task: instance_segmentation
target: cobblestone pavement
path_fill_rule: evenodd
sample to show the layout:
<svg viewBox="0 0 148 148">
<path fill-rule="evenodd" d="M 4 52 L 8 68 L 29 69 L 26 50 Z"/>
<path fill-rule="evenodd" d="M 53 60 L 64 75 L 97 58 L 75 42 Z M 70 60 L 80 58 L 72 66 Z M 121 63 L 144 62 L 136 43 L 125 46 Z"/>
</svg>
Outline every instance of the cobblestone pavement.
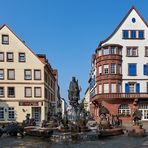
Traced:
<svg viewBox="0 0 148 148">
<path fill-rule="evenodd" d="M 102 138 L 96 141 L 88 141 L 76 143 L 62 143 L 54 144 L 50 142 L 46 138 L 46 140 L 41 138 L 27 137 L 27 136 L 23 138 L 7 137 L 1 137 L 0 140 L 0 148 L 148 148 L 148 136 L 144 137 L 129 137 L 125 134 L 123 134 L 125 135 Z"/>
</svg>

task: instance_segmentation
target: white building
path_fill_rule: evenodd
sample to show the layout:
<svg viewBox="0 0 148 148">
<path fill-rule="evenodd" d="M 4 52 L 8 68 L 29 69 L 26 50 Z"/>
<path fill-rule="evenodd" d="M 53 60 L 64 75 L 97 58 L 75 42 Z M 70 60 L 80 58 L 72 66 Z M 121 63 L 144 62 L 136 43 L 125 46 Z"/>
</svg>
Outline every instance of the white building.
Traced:
<svg viewBox="0 0 148 148">
<path fill-rule="evenodd" d="M 132 115 L 134 108 L 136 103 L 141 111 L 142 109 L 143 116 L 143 120 L 148 120 L 148 27 L 147 23 L 136 9 L 135 7 L 132 7 L 128 13 L 115 30 L 108 38 L 101 42 L 96 50 L 95 57 L 94 61 L 96 62 L 95 66 L 96 72 L 96 79 L 95 84 L 91 87 L 97 92 L 92 96 L 92 100 L 94 105 L 94 114 L 96 115 L 98 111 L 98 104 L 101 103 L 109 109 L 110 109 L 111 114 L 119 114 L 124 116 L 127 115 Z"/>
<path fill-rule="evenodd" d="M 90 111 L 90 102 L 91 104 L 90 97 L 90 88 L 87 88 L 87 89 L 84 96 L 84 107 L 86 111 Z"/>
</svg>

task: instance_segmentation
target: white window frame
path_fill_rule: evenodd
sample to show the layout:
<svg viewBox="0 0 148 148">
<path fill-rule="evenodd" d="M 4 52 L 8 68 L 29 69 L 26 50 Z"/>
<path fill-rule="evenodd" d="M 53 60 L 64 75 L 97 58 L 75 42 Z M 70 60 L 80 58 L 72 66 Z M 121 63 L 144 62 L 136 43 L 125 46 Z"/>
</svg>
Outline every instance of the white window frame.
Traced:
<svg viewBox="0 0 148 148">
<path fill-rule="evenodd" d="M 0 97 L 4 97 L 4 87 L 0 87 Z"/>
<path fill-rule="evenodd" d="M 105 64 L 107 65 L 104 65 L 103 70 L 104 68 L 104 74 L 109 74 L 109 65 Z"/>
<path fill-rule="evenodd" d="M 32 97 L 32 88 L 30 87 L 25 87 L 25 97 Z"/>
<path fill-rule="evenodd" d="M 42 97 L 42 88 L 40 87 L 35 87 L 34 90 L 34 97 Z"/>
<path fill-rule="evenodd" d="M 4 120 L 4 107 L 0 107 L 0 120 Z"/>
<path fill-rule="evenodd" d="M 119 108 L 118 109 L 118 114 L 120 115 L 127 116 L 125 115 L 130 115 L 131 113 L 131 109 L 130 109 L 128 104 L 120 104 Z"/>
<path fill-rule="evenodd" d="M 14 120 L 15 118 L 15 112 L 14 107 L 9 107 L 8 110 L 8 119 L 10 120 Z"/>
<path fill-rule="evenodd" d="M 110 73 L 112 74 L 116 74 L 116 64 L 114 63 L 113 62 L 110 66 Z"/>
<path fill-rule="evenodd" d="M 24 80 L 31 80 L 32 78 L 32 70 L 30 69 L 25 69 L 24 72 Z"/>
</svg>

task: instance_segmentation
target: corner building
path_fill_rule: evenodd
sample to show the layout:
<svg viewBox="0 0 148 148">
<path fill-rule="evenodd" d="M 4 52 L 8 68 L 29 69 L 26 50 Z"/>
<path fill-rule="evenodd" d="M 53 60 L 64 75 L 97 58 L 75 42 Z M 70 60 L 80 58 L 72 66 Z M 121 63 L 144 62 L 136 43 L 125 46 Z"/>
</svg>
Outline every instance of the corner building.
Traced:
<svg viewBox="0 0 148 148">
<path fill-rule="evenodd" d="M 91 107 L 91 112 L 95 119 L 99 120 L 98 113 L 99 108 L 98 107 L 99 103 L 101 103 L 108 108 L 111 114 L 115 115 L 119 115 L 123 121 L 128 122 L 126 121 L 131 121 L 131 117 L 136 105 L 141 110 L 143 115 L 142 120 L 148 121 L 148 26 L 146 22 L 140 14 L 133 6 L 128 13 L 119 25 L 115 30 L 108 38 L 103 41 L 101 41 L 95 52 L 95 53 L 92 57 L 92 65 L 91 76 L 89 81 L 90 85 Z"/>
<path fill-rule="evenodd" d="M 53 70 L 47 60 L 45 55 L 37 55 L 31 51 L 24 42 L 20 39 L 4 24 L 0 29 L 0 87 L 0 122 L 4 122 L 13 121 L 22 122 L 25 118 L 26 114 L 30 114 L 30 117 L 34 118 L 38 123 L 42 120 L 47 120 L 49 115 L 50 109 L 48 105 L 55 101 L 56 96 L 55 95 L 55 86 L 56 78 Z"/>
</svg>

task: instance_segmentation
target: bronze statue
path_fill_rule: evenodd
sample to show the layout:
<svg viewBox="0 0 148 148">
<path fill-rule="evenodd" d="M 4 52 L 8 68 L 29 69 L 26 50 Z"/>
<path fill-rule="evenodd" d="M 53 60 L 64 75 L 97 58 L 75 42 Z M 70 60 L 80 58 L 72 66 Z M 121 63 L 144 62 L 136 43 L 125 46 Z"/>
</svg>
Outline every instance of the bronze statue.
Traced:
<svg viewBox="0 0 148 148">
<path fill-rule="evenodd" d="M 80 90 L 78 84 L 78 80 L 76 81 L 75 77 L 72 77 L 72 81 L 70 83 L 68 93 L 68 97 L 70 101 L 70 105 L 75 106 L 76 105 L 77 106 L 78 105 L 78 101 L 80 97 L 79 93 L 80 95 Z"/>
<path fill-rule="evenodd" d="M 142 118 L 142 112 L 139 110 L 137 108 L 133 114 L 133 118 L 134 122 L 135 125 L 139 125 L 140 122 L 139 122 Z"/>
<path fill-rule="evenodd" d="M 99 116 L 103 114 L 103 115 L 107 116 L 105 115 L 109 114 L 109 110 L 105 107 L 100 104 L 99 109 Z"/>
</svg>

